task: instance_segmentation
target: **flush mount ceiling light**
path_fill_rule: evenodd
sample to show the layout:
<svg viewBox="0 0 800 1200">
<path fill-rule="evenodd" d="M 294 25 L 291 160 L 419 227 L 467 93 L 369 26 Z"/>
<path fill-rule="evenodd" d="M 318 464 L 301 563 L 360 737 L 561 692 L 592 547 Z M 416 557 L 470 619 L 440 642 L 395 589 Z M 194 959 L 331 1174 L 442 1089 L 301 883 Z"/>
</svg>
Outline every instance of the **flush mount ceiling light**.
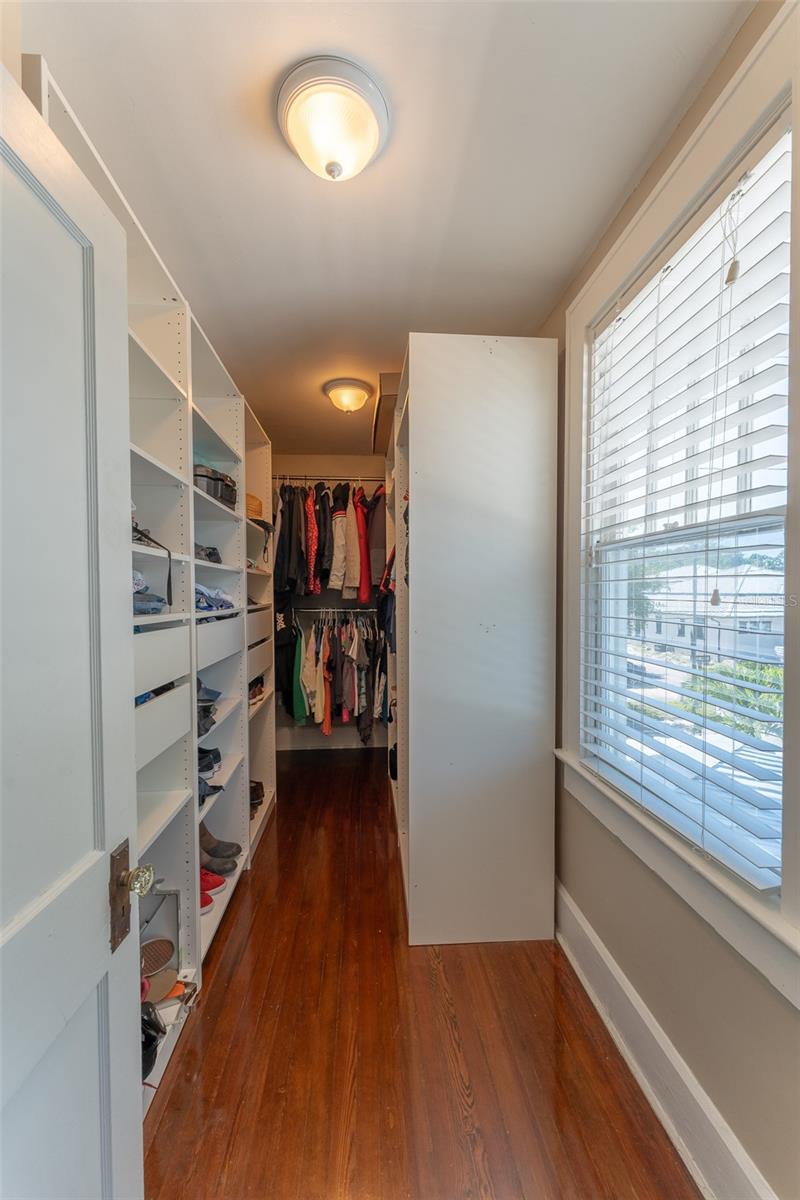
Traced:
<svg viewBox="0 0 800 1200">
<path fill-rule="evenodd" d="M 317 57 L 303 61 L 291 70 L 281 86 L 278 97 L 278 120 L 285 139 L 308 169 L 321 178 L 335 182 L 342 182 L 359 174 L 383 148 L 389 131 L 389 113 L 386 101 L 376 84 L 363 69 L 348 60 L 335 57 Z"/>
<path fill-rule="evenodd" d="M 323 386 L 323 391 L 335 407 L 347 413 L 352 413 L 361 409 L 371 395 L 373 390 L 369 384 L 356 379 L 340 378 L 326 382 Z"/>
</svg>

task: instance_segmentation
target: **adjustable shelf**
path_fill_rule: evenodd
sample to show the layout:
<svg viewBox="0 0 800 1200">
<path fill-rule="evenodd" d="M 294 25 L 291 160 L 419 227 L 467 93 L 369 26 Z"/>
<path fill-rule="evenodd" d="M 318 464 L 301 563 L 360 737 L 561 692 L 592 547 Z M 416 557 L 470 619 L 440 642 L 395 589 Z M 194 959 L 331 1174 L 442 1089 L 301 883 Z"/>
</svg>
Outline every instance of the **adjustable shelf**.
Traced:
<svg viewBox="0 0 800 1200">
<path fill-rule="evenodd" d="M 208 521 L 230 520 L 239 523 L 243 520 L 242 514 L 230 508 L 226 505 L 210 496 L 197 486 L 193 486 L 193 490 L 195 502 L 195 512 L 197 519 Z"/>
<path fill-rule="evenodd" d="M 226 437 L 219 432 L 206 414 L 201 411 L 197 406 L 193 405 L 192 410 L 194 462 L 206 465 L 230 463 L 240 463 L 242 457 Z"/>
<path fill-rule="evenodd" d="M 167 561 L 168 556 L 167 552 L 157 547 L 151 547 L 135 543 L 132 543 L 132 556 L 134 560 L 138 558 L 143 559 L 148 559 L 159 558 Z M 189 556 L 182 554 L 172 554 L 172 559 L 173 563 L 185 563 L 189 562 Z"/>
<path fill-rule="evenodd" d="M 184 387 L 176 381 L 154 356 L 134 329 L 129 328 L 128 334 L 129 344 L 129 370 L 131 394 L 136 397 L 172 399 L 187 399 L 187 393 Z"/>
<path fill-rule="evenodd" d="M 132 484 L 137 485 L 188 487 L 188 480 L 176 471 L 161 462 L 154 456 L 132 442 L 130 447 L 131 459 L 131 470 Z"/>
<path fill-rule="evenodd" d="M 212 570 L 238 574 L 242 573 L 243 567 L 222 563 L 216 563 L 201 559 L 194 559 L 195 571 L 208 569 Z"/>
<path fill-rule="evenodd" d="M 179 789 L 171 791 L 140 793 L 137 798 L 138 810 L 138 830 L 139 856 L 144 855 L 183 807 L 193 796 L 191 789 Z"/>
<path fill-rule="evenodd" d="M 192 614 L 185 612 L 174 613 L 162 612 L 163 613 L 140 616 L 132 615 L 132 626 L 152 626 L 166 624 L 172 622 L 182 622 L 190 620 Z"/>
</svg>

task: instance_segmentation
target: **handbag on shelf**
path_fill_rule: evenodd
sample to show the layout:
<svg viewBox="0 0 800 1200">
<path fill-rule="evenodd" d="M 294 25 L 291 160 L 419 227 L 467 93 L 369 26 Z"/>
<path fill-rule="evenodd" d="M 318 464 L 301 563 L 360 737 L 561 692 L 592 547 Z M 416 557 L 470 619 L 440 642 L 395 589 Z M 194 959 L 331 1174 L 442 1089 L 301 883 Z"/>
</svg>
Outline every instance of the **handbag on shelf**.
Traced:
<svg viewBox="0 0 800 1200">
<path fill-rule="evenodd" d="M 231 509 L 235 509 L 237 500 L 237 486 L 235 481 L 231 476 L 203 464 L 194 464 L 194 480 L 195 486 L 214 499 L 224 504 Z"/>
</svg>

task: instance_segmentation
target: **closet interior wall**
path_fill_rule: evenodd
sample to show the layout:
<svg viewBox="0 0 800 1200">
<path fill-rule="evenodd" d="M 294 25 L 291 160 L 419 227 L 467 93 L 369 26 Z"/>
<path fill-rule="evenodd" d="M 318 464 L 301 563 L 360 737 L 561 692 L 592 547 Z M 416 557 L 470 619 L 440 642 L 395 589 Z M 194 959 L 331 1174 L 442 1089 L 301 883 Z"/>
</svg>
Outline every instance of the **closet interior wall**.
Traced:
<svg viewBox="0 0 800 1200">
<path fill-rule="evenodd" d="M 299 486 L 312 486 L 320 480 L 332 487 L 339 482 L 362 483 L 370 497 L 379 482 L 385 482 L 385 459 L 379 455 L 361 455 L 277 454 L 273 456 L 274 488 L 286 482 Z M 278 751 L 361 748 L 362 744 L 355 723 L 344 724 L 335 721 L 330 736 L 323 735 L 314 723 L 298 725 L 278 702 L 276 710 L 276 745 Z M 293 599 L 296 617 L 307 633 L 315 618 L 315 611 L 328 608 L 357 610 L 365 608 L 353 600 L 343 600 L 340 591 L 324 588 L 320 595 L 307 594 Z M 387 728 L 376 720 L 369 746 L 383 748 L 387 746 Z M 388 740 L 393 736 L 389 725 Z M 368 606 L 374 609 L 375 599 Z"/>
<path fill-rule="evenodd" d="M 183 998 L 159 1006 L 167 1031 L 142 1093 L 146 1113 L 202 982 L 202 964 L 243 871 L 247 869 L 275 797 L 272 631 L 271 545 L 263 559 L 264 532 L 245 518 L 245 491 L 261 497 L 267 521 L 271 519 L 271 444 L 193 315 L 187 301 L 136 218 L 40 56 L 23 56 L 23 85 L 29 97 L 126 231 L 128 267 L 131 495 L 137 524 L 171 552 L 172 602 L 146 615 L 132 615 L 136 707 L 135 711 L 138 844 L 130 847 L 131 861 L 154 864 L 155 888 L 139 901 L 138 918 L 143 938 L 168 938 L 175 948 L 171 963 L 188 989 Z M 241 845 L 235 869 L 208 911 L 200 912 L 200 820 L 220 839 Z M 151 596 L 168 597 L 167 549 L 133 543 L 132 565 Z M 234 509 L 194 485 L 196 463 L 231 475 L 238 488 Z M 198 749 L 218 748 L 221 760 L 212 782 L 222 788 L 199 805 Z M 220 692 L 213 729 L 198 737 L 196 679 Z M 222 620 L 211 620 L 195 607 L 195 585 L 225 591 L 232 603 Z M 251 755 L 268 794 L 256 821 L 251 822 L 248 783 Z M 248 683 L 255 664 L 264 675 L 267 693 L 257 713 L 248 709 Z M 195 557 L 197 543 L 219 549 L 219 564 Z M 247 555 L 259 559 L 259 574 L 251 576 L 246 567 Z"/>
</svg>

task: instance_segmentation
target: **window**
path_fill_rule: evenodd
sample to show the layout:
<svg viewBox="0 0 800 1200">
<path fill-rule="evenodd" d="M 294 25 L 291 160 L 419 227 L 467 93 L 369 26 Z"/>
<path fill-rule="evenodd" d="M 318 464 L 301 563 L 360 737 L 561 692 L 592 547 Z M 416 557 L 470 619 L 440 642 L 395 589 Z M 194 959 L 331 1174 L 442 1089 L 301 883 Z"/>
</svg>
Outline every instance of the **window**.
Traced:
<svg viewBox="0 0 800 1200">
<path fill-rule="evenodd" d="M 579 751 L 585 762 L 631 799 L 761 892 L 780 888 L 783 755 L 783 651 L 787 461 L 791 142 L 785 127 L 748 160 L 748 168 L 711 214 L 677 247 L 664 265 L 593 331 L 590 343 L 583 445 Z"/>
</svg>

